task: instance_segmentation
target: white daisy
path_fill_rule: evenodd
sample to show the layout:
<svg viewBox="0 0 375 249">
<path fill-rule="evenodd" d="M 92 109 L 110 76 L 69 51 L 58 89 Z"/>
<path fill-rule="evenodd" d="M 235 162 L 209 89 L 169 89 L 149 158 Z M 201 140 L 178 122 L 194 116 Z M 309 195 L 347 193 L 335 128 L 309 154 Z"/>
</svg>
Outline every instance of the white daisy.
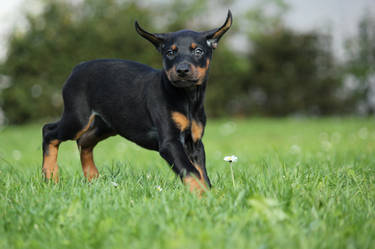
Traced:
<svg viewBox="0 0 375 249">
<path fill-rule="evenodd" d="M 231 162 L 229 163 L 233 162 L 236 162 L 238 159 L 239 158 L 234 155 L 230 156 L 226 156 L 224 157 L 224 161 Z"/>
</svg>

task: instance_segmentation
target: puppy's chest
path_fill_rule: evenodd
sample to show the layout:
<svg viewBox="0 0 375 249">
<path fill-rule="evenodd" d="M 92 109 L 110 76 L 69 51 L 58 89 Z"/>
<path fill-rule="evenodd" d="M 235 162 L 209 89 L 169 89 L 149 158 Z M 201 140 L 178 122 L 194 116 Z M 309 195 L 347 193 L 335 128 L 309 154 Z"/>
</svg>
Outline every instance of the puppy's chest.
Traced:
<svg viewBox="0 0 375 249">
<path fill-rule="evenodd" d="M 198 141 L 202 138 L 204 130 L 204 125 L 202 121 L 199 118 L 191 116 L 188 116 L 182 113 L 178 112 L 172 112 L 172 120 L 177 128 L 178 129 L 179 129 L 181 133 L 181 137 L 185 142 L 188 138 L 189 140 L 191 139 L 194 143 Z"/>
</svg>

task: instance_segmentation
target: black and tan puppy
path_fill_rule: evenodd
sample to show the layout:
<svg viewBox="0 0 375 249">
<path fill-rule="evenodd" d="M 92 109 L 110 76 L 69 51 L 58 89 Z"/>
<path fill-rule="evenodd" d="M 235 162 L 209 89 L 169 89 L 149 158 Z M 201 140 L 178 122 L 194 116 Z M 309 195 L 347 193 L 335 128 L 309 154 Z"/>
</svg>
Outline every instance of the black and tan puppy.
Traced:
<svg viewBox="0 0 375 249">
<path fill-rule="evenodd" d="M 46 178 L 58 181 L 58 173 L 57 158 L 59 143 L 68 140 L 76 140 L 79 148 L 82 167 L 85 176 L 90 180 L 100 175 L 93 161 L 93 149 L 98 142 L 110 136 L 119 135 L 145 148 L 158 151 L 191 190 L 201 192 L 211 186 L 205 166 L 205 153 L 202 138 L 206 121 L 206 117 L 203 104 L 209 68 L 213 50 L 224 33 L 232 26 L 232 16 L 229 10 L 224 26 L 210 31 L 200 32 L 185 30 L 171 33 L 151 34 L 142 29 L 136 21 L 135 26 L 137 32 L 152 43 L 162 55 L 163 69 L 157 70 L 137 62 L 115 59 L 94 60 L 77 65 L 66 82 L 63 89 L 64 111 L 60 121 L 47 124 L 43 127 L 43 172 Z"/>
</svg>

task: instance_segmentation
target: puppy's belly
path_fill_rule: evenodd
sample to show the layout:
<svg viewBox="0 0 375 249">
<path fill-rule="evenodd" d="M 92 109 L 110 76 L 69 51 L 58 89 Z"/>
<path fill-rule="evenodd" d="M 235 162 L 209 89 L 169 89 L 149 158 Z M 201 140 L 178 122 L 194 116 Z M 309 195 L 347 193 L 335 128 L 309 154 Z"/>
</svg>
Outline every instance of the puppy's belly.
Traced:
<svg viewBox="0 0 375 249">
<path fill-rule="evenodd" d="M 120 133 L 119 134 L 125 138 L 131 141 L 144 148 L 158 151 L 159 147 L 159 136 L 157 131 L 156 128 L 152 127 L 148 128 L 147 126 L 147 128 L 143 128 L 124 130 Z"/>
</svg>

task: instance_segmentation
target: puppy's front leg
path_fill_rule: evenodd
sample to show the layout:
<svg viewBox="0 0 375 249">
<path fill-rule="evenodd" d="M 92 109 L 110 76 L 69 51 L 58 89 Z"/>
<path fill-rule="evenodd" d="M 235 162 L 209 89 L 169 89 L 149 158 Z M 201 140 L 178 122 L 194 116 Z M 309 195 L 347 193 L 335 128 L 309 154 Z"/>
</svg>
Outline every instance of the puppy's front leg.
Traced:
<svg viewBox="0 0 375 249">
<path fill-rule="evenodd" d="M 211 188 L 211 184 L 209 178 L 207 174 L 206 168 L 206 164 L 205 151 L 204 146 L 201 140 L 198 140 L 198 141 L 192 144 L 192 146 L 190 146 L 192 149 L 192 151 L 188 151 L 188 156 L 193 163 L 194 166 L 199 169 L 200 172 L 202 172 L 202 174 L 207 186 L 210 188 Z"/>
<path fill-rule="evenodd" d="M 195 192 L 200 195 L 207 190 L 207 187 L 204 176 L 205 174 L 202 168 L 192 162 L 191 161 L 184 150 L 183 146 L 179 140 L 170 138 L 163 141 L 160 146 L 159 152 L 162 157 L 169 163 L 176 174 L 178 174 L 186 185 L 188 186 L 191 192 Z"/>
</svg>

